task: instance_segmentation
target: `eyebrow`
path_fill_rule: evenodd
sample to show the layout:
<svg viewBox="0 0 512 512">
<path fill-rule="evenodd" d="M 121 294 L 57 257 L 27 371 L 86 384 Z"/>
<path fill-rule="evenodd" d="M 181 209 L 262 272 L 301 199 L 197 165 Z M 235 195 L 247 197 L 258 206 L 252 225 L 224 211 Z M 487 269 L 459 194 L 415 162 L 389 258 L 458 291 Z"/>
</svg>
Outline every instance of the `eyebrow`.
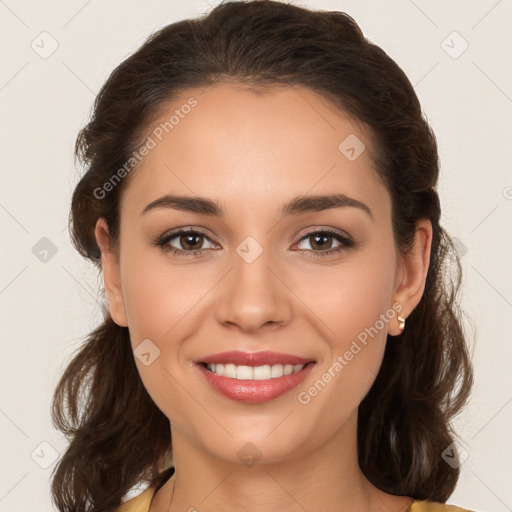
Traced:
<svg viewBox="0 0 512 512">
<path fill-rule="evenodd" d="M 280 212 L 281 218 L 285 216 L 302 214 L 336 208 L 349 207 L 357 208 L 367 213 L 372 220 L 374 220 L 373 214 L 370 208 L 365 204 L 360 201 L 340 193 L 339 194 L 321 195 L 310 195 L 298 196 L 292 199 L 283 206 Z M 216 201 L 207 198 L 196 196 L 186 196 L 166 194 L 148 204 L 141 213 L 141 216 L 152 210 L 162 208 L 169 208 L 187 212 L 196 213 L 220 218 L 224 217 L 224 212 L 220 204 Z"/>
</svg>

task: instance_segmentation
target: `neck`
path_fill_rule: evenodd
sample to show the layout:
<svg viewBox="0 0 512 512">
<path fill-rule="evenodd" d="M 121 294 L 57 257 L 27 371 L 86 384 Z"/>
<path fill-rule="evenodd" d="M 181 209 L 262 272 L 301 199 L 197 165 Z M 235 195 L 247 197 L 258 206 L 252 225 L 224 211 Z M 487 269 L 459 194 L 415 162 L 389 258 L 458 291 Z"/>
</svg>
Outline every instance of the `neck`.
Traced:
<svg viewBox="0 0 512 512">
<path fill-rule="evenodd" d="M 393 496 L 380 491 L 365 478 L 358 465 L 356 436 L 357 415 L 353 416 L 337 435 L 308 452 L 300 451 L 296 457 L 278 461 L 265 460 L 264 456 L 253 465 L 245 464 L 239 461 L 220 460 L 205 453 L 179 432 L 173 430 L 172 435 L 175 473 L 153 498 L 150 512 L 174 512 L 179 510 L 213 512 L 258 511 L 275 512 L 285 510 L 292 512 L 319 510 L 326 512 L 353 511 L 405 512 L 411 502 L 410 498 Z"/>
</svg>

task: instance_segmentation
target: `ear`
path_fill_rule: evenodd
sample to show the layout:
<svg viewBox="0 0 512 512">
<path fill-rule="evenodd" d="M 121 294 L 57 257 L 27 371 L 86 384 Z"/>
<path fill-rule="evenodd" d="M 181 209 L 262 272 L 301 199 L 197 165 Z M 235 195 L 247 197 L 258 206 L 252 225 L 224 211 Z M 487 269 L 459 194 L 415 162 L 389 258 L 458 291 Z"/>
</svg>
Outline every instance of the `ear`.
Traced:
<svg viewBox="0 0 512 512">
<path fill-rule="evenodd" d="M 115 323 L 124 327 L 128 325 L 121 285 L 119 261 L 115 253 L 111 251 L 110 239 L 107 221 L 103 218 L 98 218 L 95 228 L 95 235 L 97 243 L 101 251 L 103 275 L 105 288 L 108 300 L 110 314 Z"/>
<path fill-rule="evenodd" d="M 410 314 L 421 300 L 425 287 L 425 283 L 429 265 L 432 240 L 432 226 L 430 220 L 426 219 L 420 219 L 416 224 L 416 228 L 414 244 L 410 251 L 405 254 L 400 256 L 398 269 L 395 280 L 394 301 L 400 303 L 402 308 L 398 314 L 405 320 Z M 388 333 L 392 335 L 399 335 L 402 331 L 399 326 L 400 320 L 397 319 L 389 324 Z"/>
</svg>

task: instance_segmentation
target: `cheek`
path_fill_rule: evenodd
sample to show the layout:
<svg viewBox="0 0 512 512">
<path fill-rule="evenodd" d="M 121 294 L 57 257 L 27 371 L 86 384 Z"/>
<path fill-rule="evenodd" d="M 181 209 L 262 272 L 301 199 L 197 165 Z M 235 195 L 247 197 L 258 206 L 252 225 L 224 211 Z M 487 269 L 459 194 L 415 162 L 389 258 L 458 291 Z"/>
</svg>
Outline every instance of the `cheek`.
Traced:
<svg viewBox="0 0 512 512">
<path fill-rule="evenodd" d="M 207 283 L 197 279 L 197 274 L 183 267 L 167 265 L 163 262 L 153 263 L 147 260 L 135 258 L 126 262 L 123 280 L 123 292 L 130 331 L 133 335 L 132 342 L 147 338 L 153 339 L 157 342 L 165 338 L 172 337 L 173 330 L 180 328 L 187 323 L 189 317 L 194 315 L 194 309 L 201 297 L 207 290 Z M 143 261 L 147 263 L 137 263 Z"/>
<path fill-rule="evenodd" d="M 172 267 L 163 263 L 143 264 L 137 263 L 144 260 L 132 254 L 133 258 L 125 261 L 123 288 L 131 342 L 135 353 L 135 360 L 140 377 L 148 393 L 159 409 L 177 426 L 193 423 L 193 410 L 190 406 L 190 396 L 183 391 L 182 384 L 185 380 L 189 362 L 181 360 L 181 341 L 187 339 L 192 333 L 193 325 L 198 324 L 194 320 L 194 315 L 199 308 L 195 307 L 207 290 L 195 280 L 194 273 L 178 266 Z M 159 356 L 146 365 L 137 356 L 137 347 L 142 341 L 147 339 L 151 340 L 150 348 Z"/>
<path fill-rule="evenodd" d="M 317 403 L 325 402 L 328 406 L 328 395 L 343 397 L 343 407 L 339 409 L 339 415 L 357 407 L 371 386 L 380 368 L 386 344 L 388 327 L 396 316 L 396 311 L 392 307 L 392 300 L 395 264 L 392 252 L 384 251 L 377 254 L 370 253 L 361 256 L 360 260 L 352 259 L 353 263 L 327 276 L 321 269 L 316 276 L 312 276 L 311 282 L 315 283 L 314 292 L 309 289 L 309 298 L 305 287 L 301 297 L 305 297 L 304 302 L 310 305 L 320 319 L 327 346 L 326 357 L 320 361 L 320 374 L 327 372 L 325 380 L 333 383 L 326 385 L 331 389 Z"/>
<path fill-rule="evenodd" d="M 172 417 L 176 422 L 180 422 L 190 415 L 190 400 L 180 385 L 187 376 L 190 363 L 183 351 L 184 342 L 194 336 L 204 322 L 205 309 L 204 305 L 209 299 L 208 293 L 214 286 L 219 277 L 212 275 L 212 269 L 200 271 L 189 266 L 171 265 L 161 258 L 157 260 L 134 251 L 123 263 L 123 293 L 127 315 L 131 343 L 137 357 L 137 348 L 142 341 L 149 339 L 156 347 L 155 351 L 158 355 L 151 364 L 145 365 L 136 357 L 136 364 L 144 386 L 155 403 L 168 417 Z"/>
<path fill-rule="evenodd" d="M 333 350 L 344 351 L 353 339 L 363 339 L 369 329 L 374 337 L 377 331 L 383 335 L 379 338 L 385 340 L 387 329 L 387 323 L 382 323 L 381 316 L 388 311 L 388 316 L 395 313 L 391 307 L 395 270 L 395 264 L 392 251 L 374 251 L 367 250 L 353 255 L 338 267 L 327 270 L 321 267 L 311 271 L 307 281 L 309 285 L 303 282 L 298 294 L 322 322 L 324 326 L 323 331 L 328 339 Z"/>
</svg>

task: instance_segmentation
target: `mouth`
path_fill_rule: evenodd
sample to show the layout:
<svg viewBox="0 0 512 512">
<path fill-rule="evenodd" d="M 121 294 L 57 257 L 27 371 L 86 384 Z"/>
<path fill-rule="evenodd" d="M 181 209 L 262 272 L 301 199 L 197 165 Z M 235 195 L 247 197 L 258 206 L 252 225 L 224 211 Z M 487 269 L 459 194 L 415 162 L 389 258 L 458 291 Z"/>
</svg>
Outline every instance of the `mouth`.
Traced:
<svg viewBox="0 0 512 512">
<path fill-rule="evenodd" d="M 195 365 L 212 390 L 229 399 L 246 404 L 257 404 L 273 400 L 291 391 L 304 381 L 317 364 L 314 360 L 305 363 L 293 365 L 289 364 L 285 365 L 281 364 L 254 366 L 216 363 L 200 362 Z"/>
</svg>

